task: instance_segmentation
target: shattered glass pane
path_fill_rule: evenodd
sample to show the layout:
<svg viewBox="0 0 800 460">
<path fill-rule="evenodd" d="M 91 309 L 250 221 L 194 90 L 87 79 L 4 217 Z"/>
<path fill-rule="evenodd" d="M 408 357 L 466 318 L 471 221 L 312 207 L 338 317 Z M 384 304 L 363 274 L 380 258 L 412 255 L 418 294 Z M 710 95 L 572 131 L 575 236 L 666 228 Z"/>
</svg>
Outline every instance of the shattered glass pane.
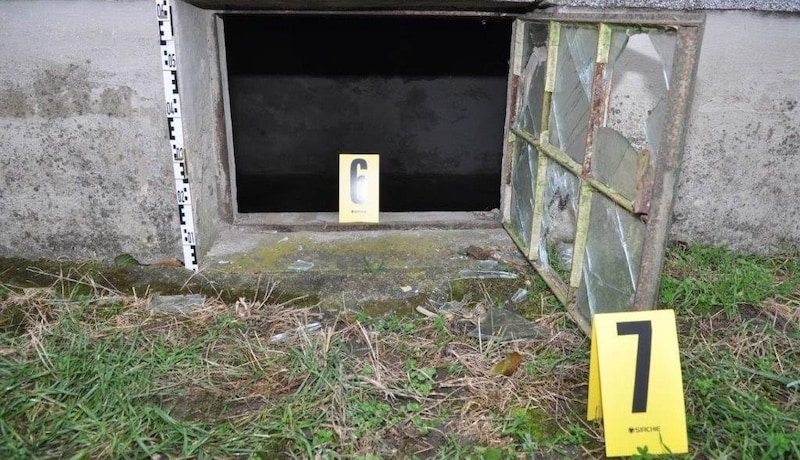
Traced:
<svg viewBox="0 0 800 460">
<path fill-rule="evenodd" d="M 593 193 L 588 238 L 586 244 L 582 279 L 576 294 L 577 308 L 588 320 L 596 313 L 603 313 L 630 310 L 633 303 L 636 284 L 638 280 L 642 246 L 644 235 L 645 225 L 640 219 L 621 208 L 600 193 Z"/>
<path fill-rule="evenodd" d="M 594 139 L 592 158 L 592 171 L 594 178 L 611 187 L 631 201 L 635 200 L 636 190 L 636 183 L 638 179 L 638 171 L 639 153 L 634 149 L 623 135 L 611 128 L 600 127 Z"/>
<path fill-rule="evenodd" d="M 606 80 L 612 75 L 615 64 L 619 59 L 621 54 L 625 49 L 628 43 L 629 37 L 628 33 L 612 33 L 611 40 L 609 47 L 609 52 L 607 61 L 607 65 L 604 76 Z"/>
<path fill-rule="evenodd" d="M 509 230 L 534 251 L 544 272 L 557 278 L 544 277 L 559 292 L 559 299 L 573 303 L 580 315 L 590 320 L 595 313 L 625 311 L 632 308 L 639 276 L 646 224 L 640 216 L 649 213 L 651 187 L 664 186 L 664 176 L 654 177 L 654 166 L 659 159 L 658 149 L 668 117 L 667 100 L 674 57 L 685 52 L 676 48 L 677 28 L 661 28 L 657 26 L 560 23 L 557 50 L 546 46 L 544 37 L 547 26 L 526 24 L 523 62 L 516 63 L 515 71 L 521 75 L 518 84 L 519 110 L 516 114 L 515 127 L 541 139 L 541 129 L 547 130 L 549 143 L 570 157 L 547 151 L 547 145 L 538 152 L 518 139 L 512 177 L 513 196 Z M 588 226 L 585 244 L 580 253 L 574 255 L 579 202 L 582 190 L 591 203 L 591 211 L 581 224 Z M 582 165 L 587 148 L 591 149 L 591 178 L 605 185 L 590 180 L 582 185 L 579 177 L 555 160 L 576 171 L 573 161 Z M 535 196 L 538 155 L 548 155 L 543 196 Z M 608 58 L 605 65 L 595 63 L 600 29 L 608 41 Z M 574 262 L 581 275 L 575 291 L 565 289 L 558 280 L 568 283 Z M 532 229 L 534 202 L 542 209 L 541 228 Z M 595 89 L 597 100 L 593 101 L 592 84 L 598 69 L 603 69 L 603 85 Z M 552 72 L 552 95 L 543 90 L 548 72 Z M 548 119 L 542 120 L 541 104 L 550 98 Z M 593 107 L 596 111 L 591 139 L 586 139 Z M 658 220 L 650 220 L 658 232 L 661 228 Z M 547 62 L 555 62 L 555 69 L 546 69 Z M 635 213 L 627 211 L 630 201 Z"/>
<path fill-rule="evenodd" d="M 492 307 L 488 307 L 486 313 L 477 326 L 466 334 L 471 337 L 480 338 L 483 340 L 496 340 L 500 342 L 538 337 L 543 338 L 549 335 L 546 330 L 516 313 L 512 311 L 504 309 Z"/>
<path fill-rule="evenodd" d="M 646 123 L 646 144 L 654 159 L 658 151 L 662 134 L 665 126 L 666 112 L 666 99 L 661 99 L 649 114 Z"/>
<path fill-rule="evenodd" d="M 611 101 L 606 126 L 613 128 L 629 140 L 632 146 L 638 151 L 647 148 L 651 153 L 651 160 L 657 155 L 658 139 L 663 128 L 665 104 L 668 90 L 668 77 L 671 71 L 675 40 L 675 32 L 671 30 L 654 30 L 644 31 L 637 29 L 617 29 L 612 33 L 612 44 L 626 42 L 623 50 L 617 54 L 611 52 L 606 73 L 612 77 Z"/>
<path fill-rule="evenodd" d="M 547 49 L 546 43 L 547 27 L 530 25 L 527 36 L 530 52 L 520 80 L 522 95 L 520 111 L 517 121 L 517 128 L 533 134 L 537 140 L 540 136 L 544 89 L 546 73 Z"/>
<path fill-rule="evenodd" d="M 512 229 L 525 247 L 529 247 L 531 236 L 531 228 L 534 200 L 534 182 L 537 172 L 537 154 L 533 146 L 519 139 L 517 143 L 518 159 L 513 166 L 512 175 L 512 194 L 511 221 Z"/>
<path fill-rule="evenodd" d="M 539 257 L 542 264 L 558 273 L 565 281 L 569 279 L 569 274 L 572 264 L 572 250 L 575 238 L 579 191 L 579 181 L 577 177 L 555 162 L 549 162 L 547 170 L 547 186 L 543 197 L 544 209 L 542 224 L 542 237 L 539 243 Z"/>
<path fill-rule="evenodd" d="M 676 33 L 673 31 L 662 31 L 660 32 L 651 32 L 648 35 L 654 48 L 658 54 L 663 64 L 664 81 L 667 88 L 669 88 L 669 81 L 671 76 L 672 66 L 676 42 Z"/>
<path fill-rule="evenodd" d="M 562 26 L 559 44 L 550 121 L 550 143 L 564 151 L 574 160 L 581 163 L 584 155 L 589 115 L 590 111 L 591 86 L 595 63 L 598 34 L 598 28 Z"/>
</svg>

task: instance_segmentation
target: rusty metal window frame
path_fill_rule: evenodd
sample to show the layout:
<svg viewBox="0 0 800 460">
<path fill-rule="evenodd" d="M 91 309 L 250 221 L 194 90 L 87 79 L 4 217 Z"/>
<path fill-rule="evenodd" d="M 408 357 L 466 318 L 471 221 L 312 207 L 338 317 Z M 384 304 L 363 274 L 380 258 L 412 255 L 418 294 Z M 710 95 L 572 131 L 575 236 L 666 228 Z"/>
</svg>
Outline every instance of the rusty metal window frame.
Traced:
<svg viewBox="0 0 800 460">
<path fill-rule="evenodd" d="M 519 19 L 515 24 L 511 53 L 512 63 L 509 81 L 510 90 L 503 165 L 502 221 L 510 235 L 583 331 L 590 334 L 591 312 L 582 311 L 576 303 L 576 293 L 582 281 L 593 196 L 598 193 L 645 223 L 634 295 L 630 304 L 621 306 L 628 310 L 646 310 L 656 307 L 664 251 L 684 144 L 684 138 L 705 19 L 703 13 L 608 11 L 556 11 L 551 13 L 530 15 Z M 633 200 L 592 175 L 592 157 L 595 136 L 600 128 L 605 126 L 609 104 L 611 80 L 602 78 L 607 64 L 612 30 L 631 29 L 670 31 L 676 35 L 666 100 L 666 113 L 656 155 L 651 163 L 647 149 L 638 150 L 638 181 L 647 185 L 637 189 Z M 575 160 L 566 152 L 551 144 L 549 120 L 557 68 L 560 27 L 595 27 L 598 35 L 591 85 L 589 116 L 585 123 L 586 131 L 585 151 L 581 162 Z M 566 281 L 551 264 L 541 259 L 539 251 L 546 205 L 544 200 L 549 162 L 556 163 L 577 178 L 579 191 L 570 270 Z M 530 27 L 547 28 L 546 72 L 543 86 L 535 96 L 541 98 L 542 108 L 538 137 L 532 132 L 514 125 L 522 107 L 522 94 L 525 89 L 524 61 L 533 51 L 526 46 L 526 34 Z M 529 235 L 520 235 L 519 225 L 514 225 L 512 211 L 515 194 L 524 194 L 532 203 Z M 513 182 L 520 160 L 525 155 L 533 163 L 528 171 L 534 176 Z M 515 186 L 531 188 L 527 190 L 514 190 Z"/>
</svg>

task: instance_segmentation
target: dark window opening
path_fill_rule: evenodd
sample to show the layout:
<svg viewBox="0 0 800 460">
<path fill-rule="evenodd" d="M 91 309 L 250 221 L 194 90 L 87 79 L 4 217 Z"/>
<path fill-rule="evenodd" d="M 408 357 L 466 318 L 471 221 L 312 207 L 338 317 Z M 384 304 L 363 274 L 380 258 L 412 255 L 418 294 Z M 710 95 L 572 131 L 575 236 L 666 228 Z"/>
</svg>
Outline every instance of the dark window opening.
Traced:
<svg viewBox="0 0 800 460">
<path fill-rule="evenodd" d="M 506 103 L 511 21 L 502 18 L 421 16 L 304 16 L 232 15 L 224 17 L 238 206 L 239 212 L 337 212 L 338 203 L 338 157 L 339 153 L 380 152 L 380 209 L 384 212 L 488 210 L 499 207 L 501 166 Z"/>
</svg>

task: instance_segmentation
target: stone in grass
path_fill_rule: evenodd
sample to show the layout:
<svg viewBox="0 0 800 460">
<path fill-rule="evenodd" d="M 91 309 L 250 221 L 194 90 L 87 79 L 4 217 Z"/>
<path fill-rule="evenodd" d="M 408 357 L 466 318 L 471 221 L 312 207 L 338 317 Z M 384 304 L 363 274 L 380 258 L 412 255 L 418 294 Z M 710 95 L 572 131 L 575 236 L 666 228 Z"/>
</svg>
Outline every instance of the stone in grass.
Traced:
<svg viewBox="0 0 800 460">
<path fill-rule="evenodd" d="M 174 295 L 162 296 L 158 295 L 151 298 L 149 305 L 151 309 L 172 313 L 188 315 L 204 306 L 205 298 L 202 294 L 191 294 L 187 295 Z"/>
</svg>

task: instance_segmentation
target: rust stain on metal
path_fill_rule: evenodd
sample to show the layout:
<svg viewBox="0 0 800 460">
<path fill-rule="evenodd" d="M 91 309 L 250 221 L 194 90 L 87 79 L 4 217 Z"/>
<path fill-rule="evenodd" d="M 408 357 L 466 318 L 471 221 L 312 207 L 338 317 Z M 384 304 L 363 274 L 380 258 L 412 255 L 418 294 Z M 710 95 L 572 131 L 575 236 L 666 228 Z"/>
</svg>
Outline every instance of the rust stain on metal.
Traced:
<svg viewBox="0 0 800 460">
<path fill-rule="evenodd" d="M 508 127 L 514 127 L 518 109 L 518 101 L 519 75 L 513 74 L 510 80 L 510 95 L 508 111 L 509 115 Z M 513 161 L 509 161 L 506 168 L 504 168 L 504 181 L 506 185 L 510 185 L 512 182 Z M 512 145 L 512 151 L 516 151 L 516 147 Z"/>
<path fill-rule="evenodd" d="M 649 214 L 651 203 L 653 183 L 652 174 L 652 169 L 650 166 L 650 160 L 651 156 L 649 150 L 645 149 L 639 155 L 637 162 L 637 179 L 635 185 L 635 198 L 633 204 L 633 212 L 643 218 L 646 224 L 646 215 Z"/>
<path fill-rule="evenodd" d="M 592 86 L 592 95 L 591 108 L 583 161 L 581 177 L 586 178 L 592 178 L 592 172 L 591 167 L 592 163 L 593 139 L 598 127 L 602 127 L 605 123 L 610 96 L 610 82 L 606 81 L 604 77 L 606 67 L 606 63 L 596 63 L 593 75 Z"/>
<path fill-rule="evenodd" d="M 518 98 L 519 76 L 517 75 L 512 75 L 511 83 L 510 116 L 509 125 L 513 126 L 515 122 L 517 113 Z"/>
<path fill-rule="evenodd" d="M 660 143 L 654 169 L 655 186 L 652 191 L 651 205 L 642 249 L 640 271 L 633 306 L 633 310 L 647 310 L 657 303 L 660 277 L 669 227 L 684 145 L 686 128 L 703 33 L 702 21 L 699 26 L 679 27 L 677 37 L 676 50 L 670 82 L 665 128 Z M 704 20 L 704 16 L 698 15 L 699 20 Z"/>
</svg>

